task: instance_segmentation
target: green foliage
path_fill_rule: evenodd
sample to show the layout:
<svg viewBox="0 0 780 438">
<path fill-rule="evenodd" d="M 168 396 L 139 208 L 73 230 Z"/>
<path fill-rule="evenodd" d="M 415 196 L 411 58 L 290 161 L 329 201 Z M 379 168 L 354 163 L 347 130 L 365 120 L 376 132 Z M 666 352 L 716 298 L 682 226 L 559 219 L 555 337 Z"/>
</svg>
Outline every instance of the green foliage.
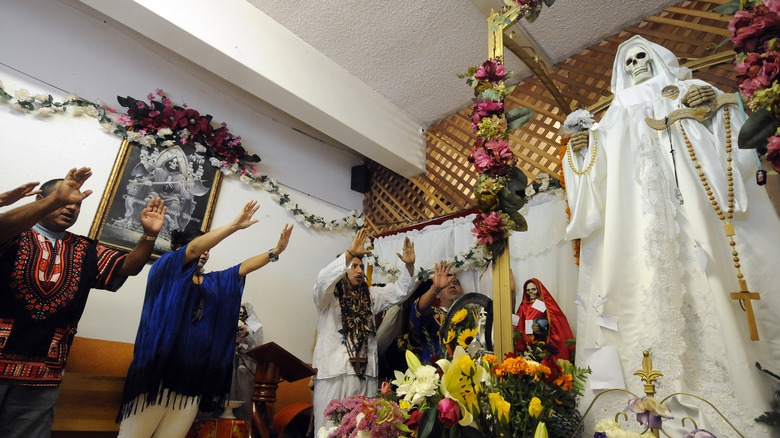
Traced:
<svg viewBox="0 0 780 438">
<path fill-rule="evenodd" d="M 510 131 L 514 130 L 520 127 L 529 121 L 530 121 L 534 114 L 533 110 L 529 108 L 514 108 L 506 113 L 505 115 L 507 122 L 507 129 Z"/>
<path fill-rule="evenodd" d="M 736 13 L 740 8 L 741 4 L 741 0 L 731 0 L 731 1 L 723 4 L 716 7 L 710 11 L 715 12 L 725 15 L 732 15 Z"/>
</svg>

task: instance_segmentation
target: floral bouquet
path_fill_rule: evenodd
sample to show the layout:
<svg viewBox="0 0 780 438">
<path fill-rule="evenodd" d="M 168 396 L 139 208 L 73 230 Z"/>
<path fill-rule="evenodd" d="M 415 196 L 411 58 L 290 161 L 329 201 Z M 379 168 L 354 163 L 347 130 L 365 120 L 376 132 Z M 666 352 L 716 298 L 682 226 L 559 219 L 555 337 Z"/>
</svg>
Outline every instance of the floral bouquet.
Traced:
<svg viewBox="0 0 780 438">
<path fill-rule="evenodd" d="M 748 105 L 754 112 L 748 119 L 740 131 L 738 142 L 740 148 L 755 149 L 762 154 L 768 151 L 767 157 L 775 170 L 780 170 L 780 81 L 780 4 L 780 0 L 736 0 L 716 8 L 716 12 L 732 13 L 736 10 L 734 19 L 729 23 L 730 37 L 737 55 L 735 59 L 735 68 L 739 72 L 738 79 L 740 93 L 748 99 Z"/>
<path fill-rule="evenodd" d="M 588 370 L 578 369 L 566 361 L 554 362 L 549 355 L 540 361 L 511 354 L 500 364 L 494 355 L 487 355 L 476 361 L 459 346 L 454 349 L 452 360 L 440 359 L 435 365 L 423 365 L 412 352 L 407 351 L 406 357 L 409 368 L 403 373 L 397 370 L 391 385 L 383 385 L 381 396 L 387 402 L 396 402 L 404 414 L 396 418 L 398 434 L 389 436 L 412 436 L 423 438 L 449 433 L 467 437 L 570 437 L 578 420 L 574 409 L 576 398 L 581 392 Z"/>
</svg>

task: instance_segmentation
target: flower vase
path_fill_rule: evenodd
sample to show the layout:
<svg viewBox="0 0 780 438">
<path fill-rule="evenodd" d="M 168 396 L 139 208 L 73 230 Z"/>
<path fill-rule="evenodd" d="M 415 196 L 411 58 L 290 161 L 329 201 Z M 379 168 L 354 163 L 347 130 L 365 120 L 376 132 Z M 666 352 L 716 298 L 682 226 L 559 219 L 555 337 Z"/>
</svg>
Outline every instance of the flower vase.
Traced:
<svg viewBox="0 0 780 438">
<path fill-rule="evenodd" d="M 241 406 L 245 402 L 240 400 L 227 400 L 224 405 L 224 410 L 218 418 L 223 419 L 236 419 L 235 414 L 234 416 L 233 409 Z"/>
</svg>

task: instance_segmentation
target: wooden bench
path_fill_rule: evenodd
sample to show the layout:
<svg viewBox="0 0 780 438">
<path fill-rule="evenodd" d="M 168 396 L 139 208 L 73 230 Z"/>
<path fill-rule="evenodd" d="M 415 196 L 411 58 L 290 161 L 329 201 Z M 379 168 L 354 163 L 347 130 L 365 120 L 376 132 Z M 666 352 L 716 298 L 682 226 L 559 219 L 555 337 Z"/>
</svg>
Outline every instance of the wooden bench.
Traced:
<svg viewBox="0 0 780 438">
<path fill-rule="evenodd" d="M 95 339 L 75 337 L 60 391 L 54 419 L 52 438 L 93 438 L 116 437 L 119 425 L 114 422 L 120 406 L 125 377 L 133 355 L 133 344 Z M 280 382 L 277 394 L 277 401 L 274 405 L 275 411 L 279 412 L 289 405 L 312 402 L 312 395 L 308 385 L 308 378 L 294 382 Z"/>
</svg>

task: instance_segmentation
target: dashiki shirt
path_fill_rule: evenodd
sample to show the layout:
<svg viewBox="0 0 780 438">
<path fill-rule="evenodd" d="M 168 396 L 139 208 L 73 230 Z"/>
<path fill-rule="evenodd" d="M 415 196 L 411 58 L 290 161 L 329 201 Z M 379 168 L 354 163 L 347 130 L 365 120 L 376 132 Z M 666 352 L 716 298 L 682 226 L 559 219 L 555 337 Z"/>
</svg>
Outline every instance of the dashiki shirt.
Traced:
<svg viewBox="0 0 780 438">
<path fill-rule="evenodd" d="M 440 307 L 432 306 L 425 311 L 421 312 L 418 310 L 419 298 L 413 304 L 410 314 L 410 319 L 413 325 L 415 335 L 418 337 L 422 348 L 421 362 L 424 364 L 428 363 L 432 355 L 441 355 L 442 350 L 441 345 L 442 341 L 440 331 L 448 312 Z"/>
<path fill-rule="evenodd" d="M 70 347 L 91 288 L 116 291 L 128 277 L 118 274 L 126 254 L 100 245 L 95 241 L 67 232 L 53 244 L 43 235 L 32 229 L 24 232 L 0 248 L 0 383 L 34 386 L 56 386 L 60 383 Z"/>
</svg>

